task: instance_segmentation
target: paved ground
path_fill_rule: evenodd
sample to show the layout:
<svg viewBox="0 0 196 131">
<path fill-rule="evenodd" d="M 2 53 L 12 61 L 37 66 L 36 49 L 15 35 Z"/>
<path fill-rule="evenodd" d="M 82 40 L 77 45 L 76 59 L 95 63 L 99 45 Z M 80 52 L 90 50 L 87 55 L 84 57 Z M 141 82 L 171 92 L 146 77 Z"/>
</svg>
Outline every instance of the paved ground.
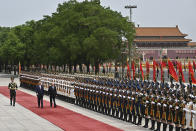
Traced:
<svg viewBox="0 0 196 131">
<path fill-rule="evenodd" d="M 9 99 L 1 95 L 0 96 L 0 130 L 5 131 L 10 131 L 17 129 L 20 131 L 25 130 L 29 130 L 36 131 L 40 129 L 40 130 L 45 131 L 53 131 L 58 130 L 58 131 L 62 130 L 60 129 L 49 122 L 33 113 L 21 106 L 17 104 L 16 103 L 16 107 L 13 107 L 9 106 Z M 88 110 L 72 104 L 59 100 L 57 100 L 57 105 L 59 105 L 71 110 L 79 113 L 89 117 L 103 122 L 110 125 L 121 129 L 127 131 L 133 130 L 136 131 L 142 131 L 149 130 L 139 126 L 133 125 L 133 124 L 116 119 L 112 118 L 113 117 L 106 116 L 96 112 Z M 0 74 L 0 86 L 3 86 L 8 85 L 10 75 Z M 18 89 L 27 93 L 35 96 L 35 92 L 22 88 Z M 44 96 L 45 101 L 46 100 L 50 100 L 48 96 Z M 19 82 L 17 78 L 15 80 L 18 84 L 19 86 Z M 143 124 L 144 126 L 144 120 L 143 122 L 142 126 Z M 39 126 L 34 126 L 37 124 Z M 150 122 L 149 125 L 150 127 Z"/>
<path fill-rule="evenodd" d="M 0 94 L 0 130 L 3 131 L 61 131 L 61 129 L 57 127 L 48 121 L 42 118 L 28 110 L 22 106 L 21 106 L 17 104 L 16 105 L 15 107 L 9 105 L 9 99 L 6 97 Z"/>
</svg>

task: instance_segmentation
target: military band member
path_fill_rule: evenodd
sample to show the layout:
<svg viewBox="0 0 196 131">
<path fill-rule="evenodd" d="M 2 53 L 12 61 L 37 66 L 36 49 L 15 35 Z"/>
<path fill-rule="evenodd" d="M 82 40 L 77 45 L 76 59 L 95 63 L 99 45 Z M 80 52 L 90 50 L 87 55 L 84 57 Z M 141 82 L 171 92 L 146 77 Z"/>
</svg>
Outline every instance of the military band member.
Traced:
<svg viewBox="0 0 196 131">
<path fill-rule="evenodd" d="M 18 88 L 17 84 L 14 82 L 14 77 L 11 77 L 11 81 L 8 86 L 8 88 L 10 91 L 10 104 L 11 106 L 13 101 L 13 106 L 15 106 L 16 96 L 16 91 Z"/>
</svg>

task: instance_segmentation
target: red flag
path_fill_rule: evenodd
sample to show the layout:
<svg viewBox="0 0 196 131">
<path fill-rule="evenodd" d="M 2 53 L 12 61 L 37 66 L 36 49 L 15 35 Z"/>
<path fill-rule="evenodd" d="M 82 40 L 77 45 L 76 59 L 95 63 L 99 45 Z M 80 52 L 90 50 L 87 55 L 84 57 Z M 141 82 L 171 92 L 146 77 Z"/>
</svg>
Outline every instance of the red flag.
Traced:
<svg viewBox="0 0 196 131">
<path fill-rule="evenodd" d="M 131 80 L 131 74 L 129 64 L 127 59 L 127 75 L 130 80 Z"/>
<path fill-rule="evenodd" d="M 189 76 L 191 76 L 192 83 L 195 84 L 196 84 L 196 79 L 194 78 L 194 74 L 192 66 L 190 62 L 190 60 L 188 64 L 189 70 Z"/>
<path fill-rule="evenodd" d="M 164 74 L 164 70 L 163 69 L 166 65 L 166 63 L 161 60 L 161 82 L 163 80 Z"/>
<path fill-rule="evenodd" d="M 173 65 L 173 64 L 168 58 L 168 66 L 170 75 L 177 81 L 178 81 L 178 77 Z"/>
<path fill-rule="evenodd" d="M 20 74 L 21 72 L 21 65 L 19 60 L 19 69 L 18 67 L 19 71 L 18 73 Z"/>
<path fill-rule="evenodd" d="M 185 82 L 185 80 L 182 69 L 182 65 L 181 62 L 177 62 L 177 66 L 179 73 L 179 75 L 183 76 L 182 77 L 182 81 Z"/>
<path fill-rule="evenodd" d="M 133 80 L 135 77 L 135 65 L 133 60 L 132 62 L 132 67 L 131 67 L 133 71 Z"/>
<path fill-rule="evenodd" d="M 144 81 L 144 75 L 142 67 L 142 62 L 140 62 L 140 70 L 142 74 L 142 78 Z"/>
<path fill-rule="evenodd" d="M 153 60 L 153 80 L 156 81 L 156 68 L 157 64 L 155 60 Z"/>
<path fill-rule="evenodd" d="M 146 74 L 149 75 L 150 70 L 150 66 L 148 60 L 146 62 Z"/>
<path fill-rule="evenodd" d="M 194 69 L 196 69 L 196 65 L 194 59 L 193 61 L 193 65 Z"/>
</svg>

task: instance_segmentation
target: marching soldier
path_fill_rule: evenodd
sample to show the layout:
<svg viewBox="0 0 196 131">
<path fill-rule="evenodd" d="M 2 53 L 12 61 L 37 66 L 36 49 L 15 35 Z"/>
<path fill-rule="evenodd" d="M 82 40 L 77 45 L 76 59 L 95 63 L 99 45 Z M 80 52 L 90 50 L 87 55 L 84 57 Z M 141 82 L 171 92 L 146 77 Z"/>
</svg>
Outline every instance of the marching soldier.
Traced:
<svg viewBox="0 0 196 131">
<path fill-rule="evenodd" d="M 8 86 L 8 89 L 10 89 L 10 104 L 12 107 L 12 100 L 13 102 L 13 106 L 15 106 L 16 96 L 16 91 L 18 88 L 17 84 L 14 82 L 14 77 L 11 77 L 11 81 Z"/>
</svg>

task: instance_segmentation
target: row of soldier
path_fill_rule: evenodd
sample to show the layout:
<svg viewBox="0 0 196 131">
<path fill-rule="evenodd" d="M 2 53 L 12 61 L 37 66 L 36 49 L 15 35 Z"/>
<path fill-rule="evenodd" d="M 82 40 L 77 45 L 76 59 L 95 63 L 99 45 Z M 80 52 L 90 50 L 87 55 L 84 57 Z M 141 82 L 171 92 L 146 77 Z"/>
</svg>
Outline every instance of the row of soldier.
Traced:
<svg viewBox="0 0 196 131">
<path fill-rule="evenodd" d="M 56 74 L 46 74 L 34 73 L 26 72 L 20 75 L 21 86 L 26 87 L 28 87 L 35 88 L 38 83 L 41 82 L 41 83 L 47 91 L 47 88 L 53 83 L 55 84 L 57 91 L 57 92 L 61 92 L 63 95 L 70 96 L 72 89 L 73 91 L 73 86 L 72 88 L 71 83 L 73 83 L 73 78 L 69 76 L 70 77 L 66 77 L 60 76 Z M 25 80 L 28 79 L 28 81 Z"/>
<path fill-rule="evenodd" d="M 176 131 L 183 130 L 192 129 L 194 124 L 194 128 L 196 128 L 196 113 L 195 115 L 196 107 L 196 103 L 195 92 L 191 92 L 185 87 L 181 88 L 178 84 L 174 85 L 165 84 L 163 85 L 158 83 L 137 81 L 117 82 L 113 80 L 96 80 L 85 78 L 79 78 L 75 84 L 74 82 L 75 88 L 76 104 L 102 113 L 108 115 L 127 121 L 131 122 L 140 126 L 142 122 L 142 118 L 145 118 L 145 123 L 144 127 L 148 128 L 149 119 L 151 122 L 151 128 L 149 129 L 155 130 L 155 122 L 157 126 L 157 131 L 159 131 L 162 123 L 163 125 L 163 131 L 166 131 L 167 127 L 169 128 L 169 131 L 172 131 L 175 126 Z"/>
<path fill-rule="evenodd" d="M 54 81 L 56 85 L 58 90 L 60 91 L 73 84 L 75 88 L 75 102 L 76 104 L 114 117 L 140 125 L 142 124 L 142 118 L 145 118 L 145 123 L 144 127 L 147 128 L 149 124 L 149 121 L 151 121 L 151 129 L 154 130 L 156 125 L 157 129 L 155 130 L 160 130 L 161 124 L 163 124 L 163 130 L 165 130 L 168 126 L 170 131 L 175 127 L 177 131 L 181 129 L 181 130 L 196 128 L 195 112 L 196 108 L 195 103 L 195 91 L 184 85 L 182 86 L 177 85 L 162 84 L 156 83 L 144 81 L 145 82 L 134 80 L 130 81 L 126 80 L 121 81 L 112 79 L 104 78 L 96 78 L 74 75 L 65 75 L 67 76 L 57 75 L 41 74 L 40 76 L 43 83 L 46 85 Z M 67 84 L 63 82 L 68 82 L 69 84 L 65 85 Z"/>
</svg>

